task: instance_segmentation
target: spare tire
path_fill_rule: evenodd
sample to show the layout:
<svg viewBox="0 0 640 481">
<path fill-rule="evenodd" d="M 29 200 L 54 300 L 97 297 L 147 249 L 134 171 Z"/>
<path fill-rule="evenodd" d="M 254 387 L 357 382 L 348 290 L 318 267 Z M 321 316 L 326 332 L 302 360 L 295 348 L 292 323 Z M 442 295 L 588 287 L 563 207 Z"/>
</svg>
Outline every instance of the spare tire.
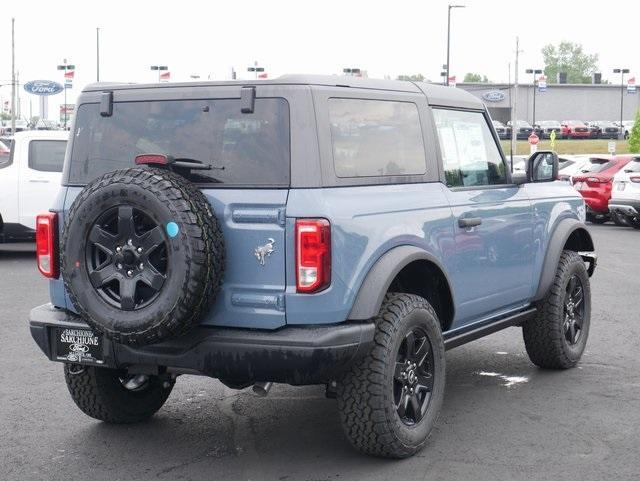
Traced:
<svg viewBox="0 0 640 481">
<path fill-rule="evenodd" d="M 222 233 L 211 207 L 204 195 L 184 178 L 172 172 L 156 168 L 133 168 L 109 172 L 87 185 L 74 201 L 66 217 L 61 245 L 61 269 L 65 286 L 77 311 L 92 329 L 119 343 L 134 345 L 152 344 L 179 336 L 195 326 L 210 306 L 219 287 L 223 273 L 223 246 Z"/>
</svg>

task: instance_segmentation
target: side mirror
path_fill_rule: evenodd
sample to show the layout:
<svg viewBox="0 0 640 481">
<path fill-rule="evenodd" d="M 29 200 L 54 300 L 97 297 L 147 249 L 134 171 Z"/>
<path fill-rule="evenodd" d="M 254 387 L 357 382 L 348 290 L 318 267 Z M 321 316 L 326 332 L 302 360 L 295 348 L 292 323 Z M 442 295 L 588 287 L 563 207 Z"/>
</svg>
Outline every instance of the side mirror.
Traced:
<svg viewBox="0 0 640 481">
<path fill-rule="evenodd" d="M 559 166 L 559 159 L 557 153 L 553 151 L 538 151 L 530 156 L 527 162 L 527 178 L 529 182 L 551 182 L 556 180 L 558 176 Z"/>
</svg>

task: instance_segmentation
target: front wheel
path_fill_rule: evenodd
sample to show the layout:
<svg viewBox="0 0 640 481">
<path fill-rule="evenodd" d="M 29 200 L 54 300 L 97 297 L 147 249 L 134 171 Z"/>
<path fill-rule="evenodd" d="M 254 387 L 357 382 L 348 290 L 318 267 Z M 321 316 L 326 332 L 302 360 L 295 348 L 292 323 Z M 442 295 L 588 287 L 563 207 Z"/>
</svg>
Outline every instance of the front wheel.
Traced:
<svg viewBox="0 0 640 481">
<path fill-rule="evenodd" d="M 445 385 L 445 370 L 444 345 L 437 314 L 426 300 L 416 295 L 391 293 L 386 296 L 376 321 L 375 345 L 365 356 L 352 366 L 338 385 L 338 405 L 345 434 L 355 448 L 366 454 L 390 458 L 403 458 L 413 455 L 425 445 L 442 405 Z"/>
<path fill-rule="evenodd" d="M 539 367 L 551 369 L 567 369 L 575 366 L 581 357 L 586 346 L 590 325 L 591 303 L 591 295 L 589 278 L 585 264 L 580 255 L 572 251 L 564 251 L 561 256 L 553 283 L 545 298 L 539 302 L 537 316 L 523 324 L 523 335 L 527 353 L 531 361 Z"/>
<path fill-rule="evenodd" d="M 125 371 L 72 364 L 64 364 L 64 373 L 67 386 L 73 400 L 82 411 L 89 416 L 108 423 L 123 424 L 140 422 L 146 420 L 155 414 L 164 404 L 172 390 L 174 383 L 170 378 L 164 380 L 157 376 L 137 375 L 128 375 Z"/>
</svg>

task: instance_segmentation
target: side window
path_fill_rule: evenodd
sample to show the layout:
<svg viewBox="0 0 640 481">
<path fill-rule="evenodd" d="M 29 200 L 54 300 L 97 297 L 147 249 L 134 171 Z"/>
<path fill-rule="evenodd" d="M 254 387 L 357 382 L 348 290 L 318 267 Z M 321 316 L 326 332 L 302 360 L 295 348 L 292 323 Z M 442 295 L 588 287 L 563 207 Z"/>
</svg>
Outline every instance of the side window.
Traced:
<svg viewBox="0 0 640 481">
<path fill-rule="evenodd" d="M 433 109 L 443 161 L 446 183 L 450 187 L 467 187 L 503 184 L 507 183 L 506 168 L 498 147 L 491 133 L 489 125 L 484 115 L 480 112 L 476 112 L 440 109 Z"/>
<path fill-rule="evenodd" d="M 46 172 L 62 172 L 66 147 L 66 141 L 62 140 L 32 140 L 29 145 L 29 152 L 28 167 L 34 170 Z"/>
<path fill-rule="evenodd" d="M 426 173 L 426 159 L 421 127 L 417 106 L 410 102 L 337 98 L 331 98 L 328 102 L 335 173 L 339 177 L 364 177 L 377 176 L 420 175 Z"/>
</svg>

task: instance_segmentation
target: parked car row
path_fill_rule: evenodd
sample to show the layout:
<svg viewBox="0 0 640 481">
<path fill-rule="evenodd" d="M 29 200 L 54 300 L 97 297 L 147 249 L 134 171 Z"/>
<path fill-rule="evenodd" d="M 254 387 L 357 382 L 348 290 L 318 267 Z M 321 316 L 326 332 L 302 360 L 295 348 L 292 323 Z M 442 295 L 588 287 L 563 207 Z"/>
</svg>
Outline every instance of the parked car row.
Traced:
<svg viewBox="0 0 640 481">
<path fill-rule="evenodd" d="M 513 124 L 517 124 L 516 131 L 516 138 L 519 140 L 527 140 L 533 131 L 540 139 L 550 139 L 554 132 L 557 139 L 617 139 L 620 135 L 620 122 L 606 121 L 602 120 L 585 122 L 580 120 L 566 120 L 560 121 L 546 120 L 537 122 L 534 126 L 523 120 L 518 120 L 514 122 L 509 121 L 506 125 L 493 119 L 493 124 L 498 136 L 502 140 L 512 139 Z M 622 124 L 624 138 L 628 140 L 634 121 L 624 121 Z"/>
<path fill-rule="evenodd" d="M 585 159 L 575 159 L 575 165 L 580 166 L 572 173 L 568 172 L 568 167 L 559 171 L 559 180 L 568 180 L 583 197 L 587 208 L 587 221 L 601 225 L 609 220 L 620 226 L 631 226 L 640 230 L 640 156 L 623 155 L 619 156 L 591 156 Z"/>
<path fill-rule="evenodd" d="M 15 132 L 12 131 L 11 121 L 5 120 L 0 121 L 0 136 L 10 136 L 17 132 L 20 132 L 30 130 L 62 130 L 60 123 L 54 120 L 40 119 L 34 122 L 29 122 L 22 119 L 16 119 L 15 126 Z"/>
</svg>

